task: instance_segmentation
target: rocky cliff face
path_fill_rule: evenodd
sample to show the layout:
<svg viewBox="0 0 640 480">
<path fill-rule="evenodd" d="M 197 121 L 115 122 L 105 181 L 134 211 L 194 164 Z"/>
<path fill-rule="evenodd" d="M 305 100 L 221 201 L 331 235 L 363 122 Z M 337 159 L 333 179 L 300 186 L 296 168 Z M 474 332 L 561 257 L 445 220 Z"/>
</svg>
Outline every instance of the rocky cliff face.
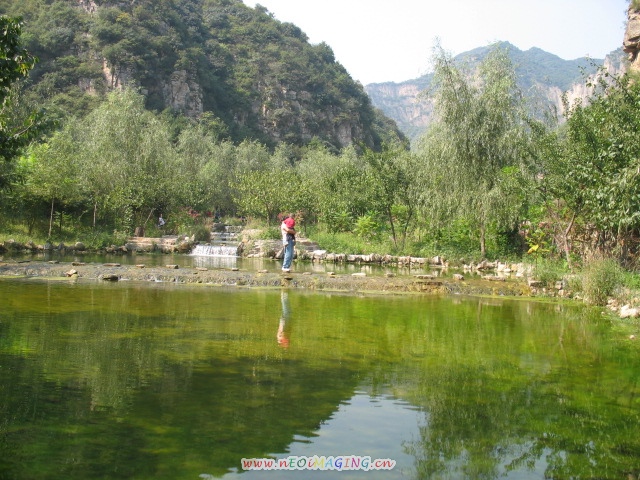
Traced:
<svg viewBox="0 0 640 480">
<path fill-rule="evenodd" d="M 162 87 L 163 97 L 165 101 L 173 110 L 181 112 L 191 118 L 198 118 L 203 112 L 203 97 L 202 90 L 196 79 L 185 70 L 180 70 L 174 72 L 170 77 L 168 82 L 163 83 Z"/>
<path fill-rule="evenodd" d="M 431 121 L 433 116 L 434 104 L 433 100 L 425 95 L 420 95 L 427 87 L 419 80 L 410 81 L 399 83 L 388 83 L 367 85 L 366 90 L 372 100 L 373 105 L 383 111 L 387 117 L 394 119 L 401 131 L 411 139 L 415 138 L 425 131 Z"/>
<path fill-rule="evenodd" d="M 585 81 L 581 81 L 574 84 L 565 92 L 570 105 L 578 101 L 583 101 L 589 98 L 594 93 L 594 88 L 590 85 L 601 76 L 606 74 L 612 76 L 616 76 L 621 74 L 630 67 L 619 51 L 607 55 L 602 64 L 602 70 L 591 76 Z M 555 92 L 556 94 L 552 99 L 554 105 L 559 106 L 559 112 L 563 113 L 561 98 L 563 92 Z"/>
<path fill-rule="evenodd" d="M 629 65 L 631 70 L 640 71 L 640 58 L 638 58 L 638 54 L 640 51 L 640 10 L 630 7 L 628 11 L 628 20 L 623 43 L 623 51 L 628 54 Z"/>
</svg>

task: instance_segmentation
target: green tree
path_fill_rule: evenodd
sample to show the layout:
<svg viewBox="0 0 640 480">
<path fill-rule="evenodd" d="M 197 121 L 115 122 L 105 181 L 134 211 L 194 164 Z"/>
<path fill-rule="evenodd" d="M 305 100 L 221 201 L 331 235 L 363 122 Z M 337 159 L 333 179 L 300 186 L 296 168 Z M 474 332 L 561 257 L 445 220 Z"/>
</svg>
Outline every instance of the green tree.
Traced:
<svg viewBox="0 0 640 480">
<path fill-rule="evenodd" d="M 116 90 L 109 95 L 108 100 L 82 121 L 75 123 L 73 128 L 81 130 L 76 138 L 81 139 L 79 166 L 82 185 L 94 206 L 94 220 L 100 211 L 110 216 L 117 228 L 129 230 L 138 225 L 142 225 L 153 211 L 159 209 L 166 210 L 174 206 L 176 183 L 178 176 L 178 157 L 170 140 L 169 125 L 156 115 L 144 109 L 144 98 L 133 90 L 127 89 L 121 92 Z"/>
<path fill-rule="evenodd" d="M 640 124 L 640 85 L 627 75 L 612 77 L 603 73 L 600 77 L 594 95 L 585 103 L 578 102 L 567 108 L 566 130 L 557 139 L 556 155 L 548 155 L 545 165 L 544 187 L 552 199 L 560 202 L 570 210 L 570 215 L 585 227 L 585 240 L 590 250 L 598 250 L 603 253 L 615 252 L 626 261 L 632 236 L 640 226 L 640 140 L 637 135 Z"/>
<path fill-rule="evenodd" d="M 415 175 L 417 166 L 413 155 L 400 145 L 392 146 L 384 145 L 380 153 L 369 150 L 365 152 L 364 158 L 368 165 L 370 170 L 369 174 L 373 184 L 372 199 L 380 213 L 386 218 L 390 228 L 394 247 L 399 248 L 398 237 L 401 232 L 403 248 L 406 238 L 407 230 L 417 211 L 421 194 L 421 190 L 418 184 L 420 180 Z"/>
<path fill-rule="evenodd" d="M 56 202 L 58 202 L 63 212 L 64 205 L 81 199 L 82 193 L 78 186 L 78 171 L 74 160 L 77 156 L 78 143 L 72 140 L 69 129 L 55 133 L 50 143 L 45 143 L 34 146 L 29 157 L 28 191 L 36 197 L 41 198 L 50 204 L 48 237 L 52 236 L 53 225 Z"/>
<path fill-rule="evenodd" d="M 284 190 L 287 186 L 286 179 L 278 175 L 272 176 L 266 172 L 260 171 L 250 171 L 240 175 L 238 178 L 237 192 L 238 196 L 236 200 L 241 212 L 249 216 L 254 216 L 266 220 L 269 224 L 276 219 L 278 213 L 282 211 L 283 200 L 284 196 Z"/>
<path fill-rule="evenodd" d="M 516 84 L 514 69 L 505 53 L 495 46 L 476 72 L 466 72 L 440 47 L 436 47 L 434 79 L 437 120 L 422 140 L 421 151 L 427 183 L 426 200 L 431 207 L 430 214 L 442 224 L 451 222 L 453 217 L 465 217 L 478 231 L 481 255 L 486 256 L 486 238 L 489 227 L 511 226 L 518 216 L 513 207 L 522 191 L 507 188 L 514 185 L 512 179 L 525 159 L 526 133 L 523 120 L 522 98 Z"/>
<path fill-rule="evenodd" d="M 369 168 L 365 160 L 358 155 L 354 147 L 348 147 L 342 150 L 339 155 L 332 154 L 325 146 L 318 146 L 308 150 L 301 160 L 297 165 L 301 183 L 315 201 L 315 210 L 317 215 L 327 226 L 330 232 L 352 231 L 354 219 L 364 215 L 369 211 L 374 210 L 372 178 L 368 173 Z"/>
<path fill-rule="evenodd" d="M 21 47 L 20 39 L 23 25 L 21 18 L 12 18 L 5 16 L 0 16 L 0 56 L 2 68 L 0 70 L 0 103 L 4 104 L 15 82 L 21 78 L 26 77 L 29 72 L 35 65 L 36 59 Z"/>
<path fill-rule="evenodd" d="M 180 133 L 176 147 L 176 152 L 179 157 L 180 167 L 178 171 L 179 175 L 176 187 L 178 197 L 182 199 L 183 205 L 190 206 L 198 211 L 205 211 L 211 209 L 216 210 L 216 206 L 220 204 L 219 193 L 223 191 L 221 165 L 215 160 L 216 138 L 208 132 L 204 124 L 200 123 L 188 126 Z"/>
<path fill-rule="evenodd" d="M 269 223 L 276 220 L 278 214 L 293 205 L 291 192 L 295 191 L 298 182 L 296 172 L 283 155 L 274 155 L 265 158 L 266 163 L 258 167 L 259 158 L 251 162 L 251 168 L 247 168 L 247 164 L 239 170 L 236 189 L 237 201 L 238 206 L 242 213 L 264 219 Z"/>
<path fill-rule="evenodd" d="M 21 46 L 22 19 L 0 16 L 0 156 L 6 162 L 14 158 L 23 147 L 33 140 L 43 126 L 42 115 L 38 112 L 26 112 L 20 108 L 21 96 L 17 85 L 19 80 L 26 77 L 35 64 L 37 60 Z M 0 179 L 0 186 L 7 183 L 7 179 L 4 173 Z M 6 167 L 1 170 L 6 172 Z"/>
</svg>

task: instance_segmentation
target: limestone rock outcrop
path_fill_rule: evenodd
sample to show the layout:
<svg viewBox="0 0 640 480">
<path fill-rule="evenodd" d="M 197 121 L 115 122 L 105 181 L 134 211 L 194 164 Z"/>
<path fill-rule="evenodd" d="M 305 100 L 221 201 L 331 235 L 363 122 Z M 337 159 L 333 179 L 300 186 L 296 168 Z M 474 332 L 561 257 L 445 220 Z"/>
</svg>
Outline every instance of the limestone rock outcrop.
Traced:
<svg viewBox="0 0 640 480">
<path fill-rule="evenodd" d="M 640 60 L 637 55 L 640 51 L 640 10 L 630 7 L 628 11 L 628 19 L 623 44 L 623 49 L 625 53 L 627 53 L 631 70 L 640 71 Z"/>
<path fill-rule="evenodd" d="M 198 118 L 203 112 L 203 95 L 201 86 L 197 83 L 196 79 L 185 70 L 180 70 L 174 72 L 170 77 L 169 82 L 163 86 L 163 94 L 166 104 L 170 106 L 173 110 L 181 112 L 191 118 Z"/>
</svg>

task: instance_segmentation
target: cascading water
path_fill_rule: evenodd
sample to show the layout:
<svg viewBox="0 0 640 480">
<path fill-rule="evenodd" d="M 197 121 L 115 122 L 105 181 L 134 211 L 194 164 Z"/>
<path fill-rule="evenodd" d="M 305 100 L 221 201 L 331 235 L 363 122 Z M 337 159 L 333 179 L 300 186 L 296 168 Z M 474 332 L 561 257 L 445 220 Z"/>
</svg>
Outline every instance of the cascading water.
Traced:
<svg viewBox="0 0 640 480">
<path fill-rule="evenodd" d="M 219 257 L 237 257 L 239 246 L 237 238 L 238 234 L 238 229 L 231 226 L 225 226 L 223 232 L 217 231 L 211 233 L 211 243 L 198 245 L 197 244 L 190 254 L 194 256 Z"/>
<path fill-rule="evenodd" d="M 238 246 L 218 245 L 196 245 L 190 255 L 197 256 L 237 256 Z"/>
<path fill-rule="evenodd" d="M 195 257 L 193 262 L 195 267 L 214 268 L 236 268 L 239 255 L 239 251 L 240 245 L 238 239 L 238 234 L 241 229 L 240 227 L 224 226 L 224 231 L 215 231 L 211 233 L 211 243 L 196 245 L 190 254 L 191 256 Z"/>
</svg>

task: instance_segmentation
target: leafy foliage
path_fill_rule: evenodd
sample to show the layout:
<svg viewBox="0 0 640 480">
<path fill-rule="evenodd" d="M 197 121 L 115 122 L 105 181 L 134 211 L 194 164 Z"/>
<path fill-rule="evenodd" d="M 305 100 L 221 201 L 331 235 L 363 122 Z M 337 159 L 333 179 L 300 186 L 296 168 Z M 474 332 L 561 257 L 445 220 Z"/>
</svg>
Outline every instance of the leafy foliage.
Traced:
<svg viewBox="0 0 640 480">
<path fill-rule="evenodd" d="M 22 47 L 21 39 L 23 23 L 21 19 L 4 16 L 0 16 L 0 156 L 5 162 L 10 160 L 16 156 L 20 150 L 39 134 L 44 125 L 39 111 L 33 108 L 21 95 L 18 81 L 26 77 L 36 62 L 36 58 Z M 7 171 L 0 173 L 0 186 L 4 186 L 8 181 L 9 168 L 4 165 Z"/>
<path fill-rule="evenodd" d="M 431 208 L 432 216 L 444 222 L 448 222 L 452 215 L 465 217 L 478 229 L 481 255 L 486 254 L 486 231 L 492 226 L 499 228 L 513 225 L 518 217 L 517 205 L 522 203 L 519 174 L 521 165 L 526 158 L 522 101 L 509 60 L 497 46 L 481 65 L 478 78 L 473 79 L 453 63 L 452 59 L 441 48 L 435 52 L 435 74 L 438 120 L 422 141 L 421 154 L 429 167 L 425 172 L 429 193 L 427 201 Z"/>
<path fill-rule="evenodd" d="M 615 251 L 623 262 L 628 261 L 633 236 L 640 226 L 640 178 L 638 174 L 640 150 L 640 142 L 637 136 L 640 120 L 637 106 L 640 101 L 640 86 L 627 76 L 613 78 L 603 73 L 599 81 L 599 88 L 588 104 L 576 103 L 568 109 L 566 129 L 549 140 L 544 168 L 545 176 L 541 186 L 554 198 L 559 199 L 575 220 L 567 227 L 574 230 L 574 236 L 579 235 L 587 251 L 603 253 Z"/>
<path fill-rule="evenodd" d="M 639 226 L 638 143 L 640 88 L 627 77 L 603 78 L 590 103 L 571 105 L 564 129 L 530 118 L 507 53 L 496 45 L 469 71 L 440 50 L 436 50 L 434 80 L 438 119 L 414 153 L 407 150 L 406 142 L 369 102 L 360 85 L 352 81 L 327 44 L 313 45 L 295 25 L 277 22 L 263 7 L 249 8 L 237 0 L 138 1 L 131 5 L 102 1 L 95 12 L 86 11 L 73 2 L 60 0 L 13 2 L 0 0 L 0 13 L 24 14 L 29 29 L 24 40 L 42 59 L 31 72 L 29 88 L 19 95 L 12 85 L 6 98 L 2 118 L 20 122 L 36 100 L 54 107 L 53 119 L 63 119 L 60 129 L 9 168 L 3 164 L 2 179 L 13 187 L 2 199 L 3 216 L 27 222 L 29 231 L 41 229 L 50 237 L 64 232 L 64 225 L 72 225 L 77 231 L 106 229 L 124 236 L 163 212 L 173 232 L 188 227 L 205 239 L 207 225 L 182 221 L 186 210 L 231 218 L 248 217 L 273 224 L 282 211 L 299 212 L 302 228 L 310 227 L 336 245 L 351 237 L 359 250 L 414 255 L 515 255 L 535 247 L 539 258 L 565 251 L 568 265 L 578 256 L 588 257 L 593 251 L 616 253 L 622 261 L 632 261 Z M 190 87 L 194 98 L 202 98 L 202 111 L 172 111 L 166 108 L 174 80 Z M 345 145 L 344 131 L 356 132 L 357 144 Z"/>
</svg>

